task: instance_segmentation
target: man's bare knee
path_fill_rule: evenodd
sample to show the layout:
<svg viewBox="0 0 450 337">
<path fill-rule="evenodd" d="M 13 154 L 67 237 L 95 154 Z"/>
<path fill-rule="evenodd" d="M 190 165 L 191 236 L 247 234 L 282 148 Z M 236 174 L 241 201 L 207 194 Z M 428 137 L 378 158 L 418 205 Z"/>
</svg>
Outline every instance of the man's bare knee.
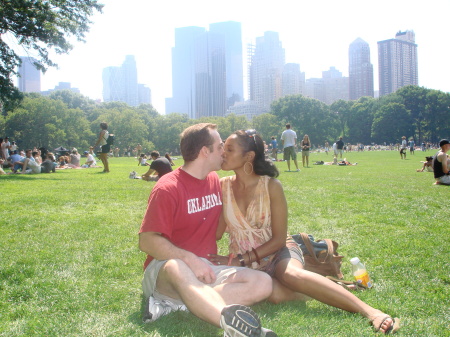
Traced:
<svg viewBox="0 0 450 337">
<path fill-rule="evenodd" d="M 258 302 L 263 300 L 269 297 L 272 292 L 273 288 L 272 278 L 268 274 L 259 271 L 249 270 L 247 275 L 248 279 L 248 285 L 251 290 L 252 297 Z"/>
</svg>

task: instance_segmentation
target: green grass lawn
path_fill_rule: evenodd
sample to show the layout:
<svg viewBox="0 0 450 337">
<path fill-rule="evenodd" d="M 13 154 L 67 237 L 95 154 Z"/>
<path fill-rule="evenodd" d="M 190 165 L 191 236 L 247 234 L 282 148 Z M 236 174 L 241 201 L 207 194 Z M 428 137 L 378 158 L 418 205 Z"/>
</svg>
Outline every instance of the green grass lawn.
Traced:
<svg viewBox="0 0 450 337">
<path fill-rule="evenodd" d="M 191 314 L 182 312 L 170 314 L 151 324 L 144 325 L 141 320 L 143 305 L 140 285 L 144 255 L 138 248 L 138 232 L 153 183 L 128 179 L 128 173 L 135 169 L 140 175 L 147 170 L 138 166 L 135 158 L 112 158 L 110 174 L 100 174 L 102 169 L 62 170 L 53 174 L 0 176 L 1 191 L 0 256 L 0 336 L 222 336 L 222 331 L 203 322 Z M 332 238 L 340 244 L 339 252 L 345 256 L 342 268 L 348 280 L 351 275 L 350 258 L 357 256 L 366 264 L 375 285 L 371 290 L 357 293 L 359 297 L 373 306 L 402 319 L 403 326 L 398 336 L 450 336 L 449 281 L 449 256 L 450 187 L 433 185 L 433 173 L 416 173 L 426 155 L 420 152 L 401 161 L 397 151 L 346 153 L 347 159 L 359 165 L 350 167 L 310 165 L 299 172 L 283 172 L 288 168 L 284 162 L 277 163 L 289 206 L 289 225 L 291 234 L 304 230 L 317 238 Z M 281 336 L 372 336 L 373 332 L 363 317 L 332 308 L 315 301 L 304 303 L 293 302 L 277 305 L 262 303 L 253 307 L 259 313 L 264 326 L 271 328 Z M 331 155 L 311 153 L 310 163 L 320 160 L 331 161 Z M 221 252 L 226 253 L 226 239 L 220 242 Z M 232 172 L 218 172 L 225 176 Z"/>
</svg>

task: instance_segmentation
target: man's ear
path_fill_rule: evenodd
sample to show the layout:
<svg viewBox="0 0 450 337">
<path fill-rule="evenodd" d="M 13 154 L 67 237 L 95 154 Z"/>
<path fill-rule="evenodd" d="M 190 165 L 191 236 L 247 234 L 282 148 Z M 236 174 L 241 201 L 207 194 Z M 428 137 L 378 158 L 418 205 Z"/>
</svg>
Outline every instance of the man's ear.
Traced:
<svg viewBox="0 0 450 337">
<path fill-rule="evenodd" d="M 207 146 L 203 146 L 201 149 L 199 154 L 200 154 L 204 157 L 206 158 L 206 156 L 207 158 L 210 152 L 210 150 Z"/>
</svg>

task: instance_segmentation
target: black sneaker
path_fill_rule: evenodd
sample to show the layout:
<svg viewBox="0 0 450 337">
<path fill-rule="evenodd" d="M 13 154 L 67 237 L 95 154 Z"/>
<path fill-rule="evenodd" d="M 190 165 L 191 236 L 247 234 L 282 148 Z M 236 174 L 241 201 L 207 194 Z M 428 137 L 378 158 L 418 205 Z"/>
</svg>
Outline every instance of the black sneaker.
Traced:
<svg viewBox="0 0 450 337">
<path fill-rule="evenodd" d="M 272 331 L 261 327 L 260 320 L 254 311 L 247 307 L 242 305 L 229 305 L 222 310 L 222 314 L 220 324 L 224 331 L 224 337 L 277 337 L 277 335 Z"/>
</svg>

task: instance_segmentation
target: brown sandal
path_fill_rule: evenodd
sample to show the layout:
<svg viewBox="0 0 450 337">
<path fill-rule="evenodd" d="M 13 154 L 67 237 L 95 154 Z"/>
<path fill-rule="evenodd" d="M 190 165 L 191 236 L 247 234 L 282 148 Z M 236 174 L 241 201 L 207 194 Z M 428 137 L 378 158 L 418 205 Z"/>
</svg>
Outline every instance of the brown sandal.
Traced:
<svg viewBox="0 0 450 337">
<path fill-rule="evenodd" d="M 376 316 L 371 320 L 370 319 L 370 324 L 372 325 L 375 332 L 379 332 L 383 324 L 387 319 L 391 319 L 392 323 L 388 329 L 383 333 L 386 334 L 394 333 L 400 329 L 400 319 L 398 318 L 392 318 L 390 315 L 386 314 L 381 314 Z M 380 324 L 379 324 L 378 328 L 373 325 L 374 320 L 381 316 L 384 316 Z"/>
</svg>

